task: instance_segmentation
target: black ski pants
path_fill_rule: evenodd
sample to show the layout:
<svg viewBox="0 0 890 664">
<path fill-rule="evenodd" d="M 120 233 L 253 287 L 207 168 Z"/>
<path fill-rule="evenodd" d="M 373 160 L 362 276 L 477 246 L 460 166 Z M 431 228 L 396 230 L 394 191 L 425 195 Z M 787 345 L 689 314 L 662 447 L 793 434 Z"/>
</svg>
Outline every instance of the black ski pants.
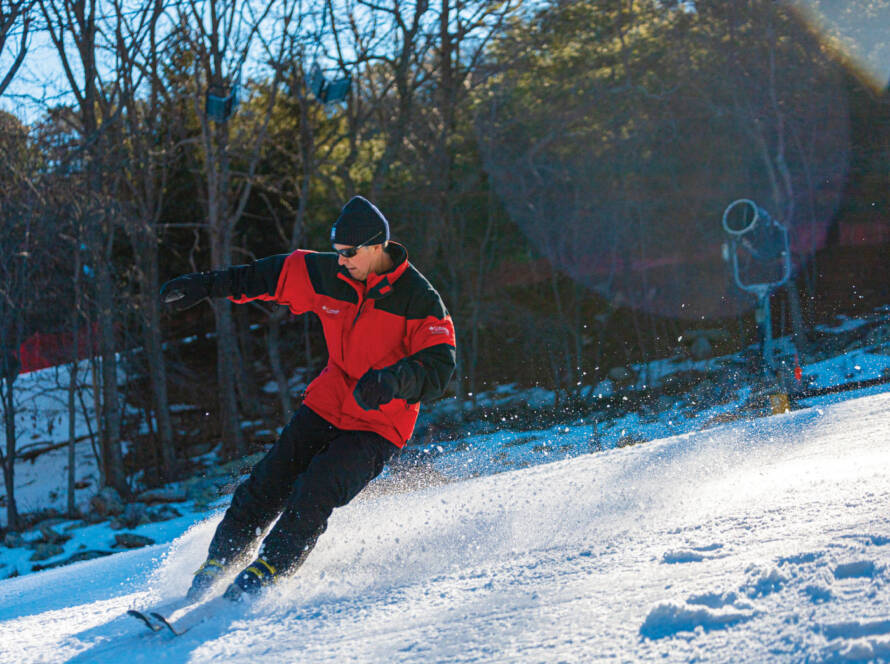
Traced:
<svg viewBox="0 0 890 664">
<path fill-rule="evenodd" d="M 293 571 L 301 564 L 327 526 L 327 521 L 334 508 L 345 505 L 382 471 L 385 464 L 399 448 L 378 434 L 366 431 L 339 430 L 305 406 L 300 406 L 268 454 L 256 465 L 248 479 L 237 487 L 231 503 L 210 544 L 209 557 L 227 564 L 244 553 L 251 544 L 278 516 L 278 521 L 263 541 L 259 555 L 283 573 Z"/>
</svg>

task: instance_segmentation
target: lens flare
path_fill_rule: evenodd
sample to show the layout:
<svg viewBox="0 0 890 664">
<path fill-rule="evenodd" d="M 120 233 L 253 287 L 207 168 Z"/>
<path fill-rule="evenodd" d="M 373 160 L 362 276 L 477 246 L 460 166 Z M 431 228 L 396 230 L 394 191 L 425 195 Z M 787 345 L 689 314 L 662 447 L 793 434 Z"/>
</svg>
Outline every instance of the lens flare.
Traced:
<svg viewBox="0 0 890 664">
<path fill-rule="evenodd" d="M 824 46 L 832 51 L 836 57 L 845 63 L 850 70 L 877 92 L 886 92 L 890 79 L 890 42 L 886 39 L 890 25 L 890 4 L 883 2 L 873 2 L 861 0 L 842 2 L 819 0 L 790 0 L 790 6 L 820 39 Z"/>
<path fill-rule="evenodd" d="M 824 247 L 848 179 L 851 147 L 848 95 L 849 74 L 797 12 L 770 1 L 748 3 L 700 2 L 693 13 L 626 16 L 620 41 L 603 39 L 612 27 L 596 14 L 525 27 L 538 49 L 510 52 L 489 96 L 480 105 L 475 124 L 486 169 L 508 213 L 536 250 L 557 270 L 608 298 L 613 304 L 680 318 L 724 317 L 755 306 L 755 299 L 738 288 L 721 250 L 728 238 L 721 222 L 724 209 L 734 200 L 751 199 L 788 230 L 793 266 L 797 269 Z M 569 3 L 564 11 L 581 11 Z"/>
</svg>

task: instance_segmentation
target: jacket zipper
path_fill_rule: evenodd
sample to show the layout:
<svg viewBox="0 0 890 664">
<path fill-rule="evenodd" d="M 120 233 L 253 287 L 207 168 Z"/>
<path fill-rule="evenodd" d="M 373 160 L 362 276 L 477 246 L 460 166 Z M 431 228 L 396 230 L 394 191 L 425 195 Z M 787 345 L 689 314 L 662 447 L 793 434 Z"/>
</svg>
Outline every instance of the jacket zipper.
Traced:
<svg viewBox="0 0 890 664">
<path fill-rule="evenodd" d="M 354 318 L 350 329 L 354 329 L 358 319 L 362 312 L 364 305 L 368 298 L 364 296 L 360 296 L 359 304 L 357 310 L 357 312 Z"/>
<path fill-rule="evenodd" d="M 351 333 L 354 329 L 358 319 L 362 312 L 364 304 L 367 298 L 358 292 L 358 288 L 356 291 L 359 296 L 359 301 L 356 315 L 355 316 L 349 329 L 347 331 L 345 328 L 341 337 L 341 359 L 345 366 L 346 344 L 346 339 L 347 333 Z"/>
</svg>

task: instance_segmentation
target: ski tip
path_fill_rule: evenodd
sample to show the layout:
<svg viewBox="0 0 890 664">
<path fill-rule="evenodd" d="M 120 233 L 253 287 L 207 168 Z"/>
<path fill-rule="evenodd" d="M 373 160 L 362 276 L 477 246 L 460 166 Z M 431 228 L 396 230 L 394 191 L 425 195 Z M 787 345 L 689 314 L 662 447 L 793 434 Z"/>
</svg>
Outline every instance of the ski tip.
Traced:
<svg viewBox="0 0 890 664">
<path fill-rule="evenodd" d="M 156 632 L 161 630 L 162 626 L 156 624 L 151 621 L 145 614 L 140 611 L 133 609 L 128 609 L 127 614 L 139 620 L 145 624 L 151 631 Z"/>
<path fill-rule="evenodd" d="M 164 626 L 168 628 L 170 632 L 176 636 L 180 636 L 185 633 L 188 629 L 179 630 L 172 624 L 168 621 L 166 617 L 157 612 L 151 612 L 151 616 L 161 622 Z"/>
</svg>

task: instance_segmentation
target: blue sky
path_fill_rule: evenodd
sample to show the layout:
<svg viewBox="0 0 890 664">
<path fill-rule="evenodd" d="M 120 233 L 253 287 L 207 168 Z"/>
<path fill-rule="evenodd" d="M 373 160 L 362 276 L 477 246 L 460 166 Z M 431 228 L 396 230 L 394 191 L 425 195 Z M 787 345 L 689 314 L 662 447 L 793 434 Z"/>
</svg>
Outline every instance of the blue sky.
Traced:
<svg viewBox="0 0 890 664">
<path fill-rule="evenodd" d="M 887 37 L 890 26 L 890 3 L 873 3 L 879 7 L 868 14 L 851 10 L 850 3 L 813 0 L 790 0 L 790 4 L 797 8 L 816 30 L 827 36 L 828 43 L 854 66 L 864 80 L 868 80 L 877 90 L 885 89 L 890 79 L 890 41 Z M 31 36 L 28 55 L 12 84 L 0 100 L 0 108 L 16 115 L 28 123 L 38 118 L 46 106 L 65 99 L 67 92 L 67 86 L 55 48 L 44 32 L 34 32 Z M 5 72 L 13 57 L 11 52 L 0 54 L 0 72 Z"/>
</svg>

